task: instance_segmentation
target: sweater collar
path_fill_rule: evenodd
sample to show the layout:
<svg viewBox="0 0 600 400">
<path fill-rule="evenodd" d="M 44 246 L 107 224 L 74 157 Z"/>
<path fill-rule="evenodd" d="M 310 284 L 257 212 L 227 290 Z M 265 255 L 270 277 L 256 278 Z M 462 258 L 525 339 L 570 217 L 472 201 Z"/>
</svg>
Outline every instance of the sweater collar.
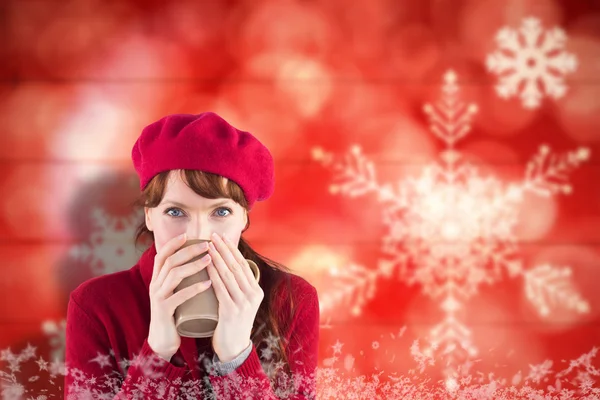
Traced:
<svg viewBox="0 0 600 400">
<path fill-rule="evenodd" d="M 154 242 L 153 242 L 148 249 L 144 252 L 140 258 L 139 263 L 140 272 L 146 288 L 149 290 L 149 286 L 152 279 L 153 270 L 154 266 L 154 261 L 157 251 Z"/>
</svg>

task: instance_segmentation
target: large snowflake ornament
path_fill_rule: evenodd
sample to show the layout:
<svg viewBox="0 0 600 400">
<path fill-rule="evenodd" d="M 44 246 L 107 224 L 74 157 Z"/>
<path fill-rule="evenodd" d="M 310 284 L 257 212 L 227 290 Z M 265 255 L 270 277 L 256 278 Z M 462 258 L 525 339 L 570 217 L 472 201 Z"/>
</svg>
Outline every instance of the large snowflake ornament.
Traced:
<svg viewBox="0 0 600 400">
<path fill-rule="evenodd" d="M 577 58 L 564 50 L 567 37 L 564 31 L 558 27 L 544 31 L 538 19 L 530 17 L 523 20 L 521 27 L 517 30 L 506 27 L 499 30 L 495 38 L 498 49 L 487 57 L 486 64 L 489 71 L 499 75 L 499 82 L 496 88 L 498 95 L 504 98 L 509 98 L 519 94 L 524 108 L 538 108 L 544 93 L 555 99 L 561 98 L 565 94 L 567 89 L 564 83 L 564 75 L 573 72 L 577 67 Z"/>
<path fill-rule="evenodd" d="M 589 149 L 581 148 L 559 156 L 543 145 L 527 165 L 522 182 L 508 183 L 497 177 L 483 174 L 477 166 L 466 161 L 454 146 L 470 132 L 470 122 L 478 107 L 468 104 L 460 99 L 456 73 L 449 71 L 445 74 L 441 98 L 437 103 L 424 105 L 424 111 L 429 116 L 431 132 L 446 144 L 439 161 L 425 166 L 414 176 L 405 177 L 394 185 L 381 183 L 377 180 L 375 166 L 362 152 L 359 146 L 353 146 L 349 153 L 340 158 L 320 148 L 313 149 L 313 157 L 334 172 L 334 183 L 329 187 L 332 193 L 355 197 L 373 194 L 382 206 L 382 221 L 386 228 L 381 245 L 381 256 L 375 269 L 355 264 L 330 271 L 333 286 L 321 296 L 322 313 L 326 313 L 343 304 L 350 305 L 355 315 L 360 313 L 365 303 L 376 294 L 376 280 L 396 278 L 411 285 L 419 285 L 423 293 L 438 302 L 444 315 L 443 321 L 430 331 L 429 346 L 423 354 L 444 356 L 448 365 L 452 366 L 477 354 L 471 331 L 457 316 L 467 300 L 476 295 L 482 284 L 493 284 L 505 276 L 524 278 L 526 295 L 542 316 L 549 314 L 553 308 L 562 306 L 579 313 L 588 312 L 588 304 L 575 289 L 570 279 L 570 268 L 544 265 L 526 269 L 520 258 L 515 230 L 525 194 L 548 196 L 572 192 L 567 178 L 570 171 L 589 158 Z"/>
<path fill-rule="evenodd" d="M 99 276 L 127 269 L 136 263 L 139 257 L 135 250 L 133 239 L 138 224 L 142 217 L 142 212 L 134 212 L 126 217 L 115 217 L 108 214 L 102 209 L 97 208 L 92 211 L 93 231 L 89 238 L 89 242 L 74 246 L 69 253 L 74 258 L 88 263 L 94 275 Z"/>
</svg>

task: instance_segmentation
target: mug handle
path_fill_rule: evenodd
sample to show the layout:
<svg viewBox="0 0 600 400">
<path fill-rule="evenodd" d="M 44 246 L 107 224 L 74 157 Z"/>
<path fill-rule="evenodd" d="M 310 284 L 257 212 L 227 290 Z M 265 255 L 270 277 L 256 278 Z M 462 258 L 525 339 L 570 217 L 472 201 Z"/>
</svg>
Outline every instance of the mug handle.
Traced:
<svg viewBox="0 0 600 400">
<path fill-rule="evenodd" d="M 256 263 L 253 261 L 249 259 L 245 259 L 248 263 L 253 272 L 256 279 L 258 282 L 260 279 L 260 270 Z"/>
</svg>

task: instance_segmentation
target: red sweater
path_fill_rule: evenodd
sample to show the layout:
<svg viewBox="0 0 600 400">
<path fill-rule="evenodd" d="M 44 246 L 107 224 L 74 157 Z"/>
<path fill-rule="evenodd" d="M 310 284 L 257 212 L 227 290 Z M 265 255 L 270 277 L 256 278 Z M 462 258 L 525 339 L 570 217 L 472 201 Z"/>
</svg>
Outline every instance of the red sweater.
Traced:
<svg viewBox="0 0 600 400">
<path fill-rule="evenodd" d="M 260 358 L 254 343 L 249 357 L 234 372 L 219 377 L 211 368 L 213 352 L 210 338 L 181 338 L 181 347 L 169 362 L 157 356 L 147 343 L 150 319 L 149 287 L 156 250 L 152 245 L 131 269 L 91 279 L 83 283 L 71 293 L 67 310 L 65 398 L 85 398 L 202 399 L 208 398 L 229 399 L 311 399 L 316 397 L 316 373 L 319 333 L 319 309 L 317 293 L 314 287 L 301 277 L 290 274 L 292 294 L 296 308 L 294 315 L 289 315 L 289 302 L 281 289 L 274 301 L 282 336 L 286 345 L 286 352 L 296 387 L 291 394 L 285 392 L 291 381 L 287 375 L 270 378 L 264 370 L 270 371 L 270 352 L 262 350 Z"/>
</svg>

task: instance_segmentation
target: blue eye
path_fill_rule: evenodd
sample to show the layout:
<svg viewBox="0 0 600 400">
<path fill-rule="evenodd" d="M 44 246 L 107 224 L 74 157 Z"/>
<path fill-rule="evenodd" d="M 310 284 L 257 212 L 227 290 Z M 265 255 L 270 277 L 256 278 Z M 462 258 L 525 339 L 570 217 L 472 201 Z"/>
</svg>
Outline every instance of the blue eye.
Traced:
<svg viewBox="0 0 600 400">
<path fill-rule="evenodd" d="M 167 208 L 169 209 L 165 210 L 165 214 L 166 214 L 172 217 L 179 217 L 183 215 L 183 213 L 180 209 L 174 208 Z M 178 213 L 180 213 L 179 215 L 171 213 L 171 211 Z"/>
<path fill-rule="evenodd" d="M 225 217 L 229 215 L 232 211 L 229 208 L 223 207 L 219 208 L 216 211 L 218 217 Z M 222 212 L 226 212 L 226 214 L 220 213 Z"/>
</svg>

